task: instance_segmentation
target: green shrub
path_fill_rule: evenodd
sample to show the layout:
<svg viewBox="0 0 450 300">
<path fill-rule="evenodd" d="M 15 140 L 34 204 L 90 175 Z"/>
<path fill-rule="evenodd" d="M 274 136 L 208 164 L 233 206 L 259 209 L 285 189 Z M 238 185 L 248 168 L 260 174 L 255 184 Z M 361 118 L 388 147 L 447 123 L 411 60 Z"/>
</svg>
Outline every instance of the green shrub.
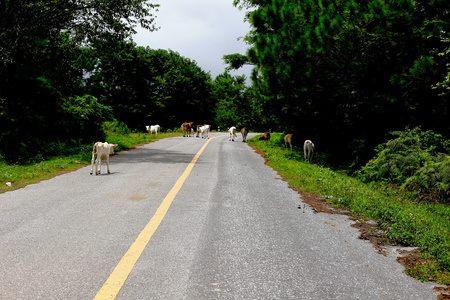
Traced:
<svg viewBox="0 0 450 300">
<path fill-rule="evenodd" d="M 77 96 L 65 99 L 61 105 L 62 113 L 61 121 L 63 119 L 61 126 L 62 134 L 73 139 L 79 139 L 85 142 L 89 143 L 104 139 L 104 134 L 102 130 L 102 123 L 112 119 L 112 108 L 104 105 L 99 102 L 96 97 L 89 95 L 85 95 L 81 97 Z"/>
<path fill-rule="evenodd" d="M 116 133 L 117 134 L 126 135 L 131 134 L 131 130 L 129 128 L 124 122 L 114 119 L 113 121 L 104 122 L 102 125 L 102 128 L 104 132 Z"/>
<path fill-rule="evenodd" d="M 361 170 L 359 174 L 362 179 L 367 182 L 373 181 L 378 182 L 382 181 L 396 184 L 413 192 L 415 196 L 424 199 L 432 199 L 435 201 L 448 202 L 450 199 L 450 162 L 449 157 L 446 153 L 450 151 L 450 140 L 445 140 L 442 136 L 431 131 L 422 131 L 419 126 L 411 130 L 407 129 L 401 132 L 392 132 L 391 134 L 397 137 L 384 144 L 379 145 L 376 149 L 376 156 L 365 165 Z"/>
</svg>

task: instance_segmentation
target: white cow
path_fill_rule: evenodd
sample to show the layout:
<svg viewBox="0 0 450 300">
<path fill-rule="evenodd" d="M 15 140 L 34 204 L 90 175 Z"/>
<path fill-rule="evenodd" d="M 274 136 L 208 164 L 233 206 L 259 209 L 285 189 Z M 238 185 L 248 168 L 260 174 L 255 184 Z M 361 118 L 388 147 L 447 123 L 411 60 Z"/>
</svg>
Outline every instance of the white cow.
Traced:
<svg viewBox="0 0 450 300">
<path fill-rule="evenodd" d="M 147 132 L 150 132 L 152 136 L 153 132 L 154 132 L 156 136 L 159 130 L 160 132 L 160 126 L 158 125 L 152 125 L 150 126 L 146 126 Z"/>
<path fill-rule="evenodd" d="M 101 161 L 102 159 L 106 159 L 107 168 L 107 172 L 110 173 L 109 164 L 109 155 L 114 153 L 114 148 L 118 146 L 117 144 L 109 144 L 106 142 L 104 143 L 100 142 L 96 142 L 93 147 L 92 157 L 91 164 L 91 171 L 90 173 L 92 176 L 93 172 L 93 168 L 95 164 L 95 175 L 97 175 L 101 173 Z"/>
<path fill-rule="evenodd" d="M 233 126 L 229 128 L 230 138 L 229 140 L 232 141 L 234 141 L 234 138 L 237 137 L 236 132 L 236 128 L 237 127 Z"/>
<path fill-rule="evenodd" d="M 203 127 L 203 125 L 199 124 L 196 126 L 196 137 L 199 137 L 201 132 L 201 127 Z"/>
<path fill-rule="evenodd" d="M 209 139 L 210 125 L 205 125 L 201 127 L 200 128 L 202 138 L 206 138 Z"/>
<path fill-rule="evenodd" d="M 311 140 L 306 140 L 304 143 L 304 155 L 305 161 L 310 162 L 312 162 L 312 160 L 314 152 L 314 145 Z"/>
</svg>

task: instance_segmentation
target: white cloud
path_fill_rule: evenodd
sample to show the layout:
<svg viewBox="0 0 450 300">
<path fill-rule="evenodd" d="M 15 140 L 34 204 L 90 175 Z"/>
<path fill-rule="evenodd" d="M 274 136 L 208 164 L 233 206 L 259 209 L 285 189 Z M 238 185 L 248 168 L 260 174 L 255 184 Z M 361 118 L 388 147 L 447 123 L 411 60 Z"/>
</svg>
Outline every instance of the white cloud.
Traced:
<svg viewBox="0 0 450 300">
<path fill-rule="evenodd" d="M 161 28 L 155 32 L 151 32 L 138 28 L 138 34 L 133 37 L 138 46 L 148 46 L 153 49 L 170 49 L 185 57 L 195 61 L 205 72 L 210 72 L 213 78 L 224 72 L 226 66 L 222 59 L 223 55 L 236 53 L 245 54 L 249 46 L 243 41 L 237 39 L 246 35 L 249 31 L 249 24 L 244 22 L 245 12 L 239 10 L 232 5 L 232 0 L 160 0 L 159 12 L 156 12 L 156 26 Z M 231 75 L 245 75 L 250 78 L 251 68 L 248 66 L 237 71 L 232 71 Z"/>
</svg>

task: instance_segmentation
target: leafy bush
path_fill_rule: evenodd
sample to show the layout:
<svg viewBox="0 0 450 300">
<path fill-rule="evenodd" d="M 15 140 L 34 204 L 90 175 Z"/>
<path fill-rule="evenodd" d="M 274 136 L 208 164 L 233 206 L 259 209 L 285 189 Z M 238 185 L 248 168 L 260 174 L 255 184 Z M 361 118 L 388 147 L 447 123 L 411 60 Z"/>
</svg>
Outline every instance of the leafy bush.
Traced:
<svg viewBox="0 0 450 300">
<path fill-rule="evenodd" d="M 103 123 L 102 128 L 104 132 L 116 133 L 119 134 L 123 135 L 127 135 L 131 133 L 131 131 L 127 125 L 124 122 L 116 120 L 112 120 L 114 121 L 105 122 Z"/>
<path fill-rule="evenodd" d="M 374 181 L 382 181 L 397 184 L 408 190 L 412 191 L 415 196 L 424 199 L 445 202 L 450 201 L 450 158 L 447 154 L 450 149 L 450 140 L 445 140 L 440 134 L 436 134 L 431 131 L 422 131 L 419 126 L 415 128 L 402 131 L 392 132 L 391 134 L 397 137 L 384 144 L 379 145 L 376 149 L 376 156 L 371 160 L 361 169 L 360 174 L 361 178 L 367 182 Z"/>
<path fill-rule="evenodd" d="M 65 135 L 75 139 L 81 139 L 82 141 L 90 143 L 99 140 L 103 140 L 104 136 L 102 128 L 103 121 L 104 122 L 112 119 L 112 108 L 99 103 L 96 97 L 89 95 L 85 95 L 81 97 L 77 96 L 65 99 L 61 106 L 63 114 L 62 119 L 63 121 L 61 125 Z"/>
</svg>

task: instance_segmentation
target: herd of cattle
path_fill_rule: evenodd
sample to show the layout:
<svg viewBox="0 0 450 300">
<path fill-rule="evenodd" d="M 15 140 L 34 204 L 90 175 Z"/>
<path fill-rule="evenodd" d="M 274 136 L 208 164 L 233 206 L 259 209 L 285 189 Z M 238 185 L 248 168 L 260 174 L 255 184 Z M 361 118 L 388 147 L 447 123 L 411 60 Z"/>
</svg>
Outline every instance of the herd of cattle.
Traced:
<svg viewBox="0 0 450 300">
<path fill-rule="evenodd" d="M 96 142 L 93 147 L 91 166 L 91 176 L 94 172 L 94 165 L 95 167 L 95 175 L 101 174 L 101 160 L 105 158 L 107 166 L 107 172 L 110 173 L 109 164 L 109 155 L 114 154 L 114 148 L 118 146 L 117 144 L 111 144 L 99 142 Z M 209 134 L 211 127 L 210 125 L 197 125 L 194 131 L 193 122 L 186 122 L 181 125 L 181 129 L 183 133 L 183 137 L 188 137 L 192 135 L 198 137 L 209 139 Z M 311 140 L 306 140 L 303 145 L 304 155 L 305 161 L 312 162 L 312 159 L 314 151 L 314 145 Z M 160 130 L 160 126 L 158 125 L 145 126 L 148 133 L 157 135 Z M 293 134 L 287 134 L 284 138 L 285 148 L 289 144 L 291 151 L 292 149 Z M 229 127 L 229 141 L 233 141 L 236 136 L 236 126 Z M 247 127 L 241 128 L 242 142 L 246 142 L 247 140 L 248 131 Z M 264 133 L 258 140 L 270 140 L 270 133 Z"/>
</svg>

